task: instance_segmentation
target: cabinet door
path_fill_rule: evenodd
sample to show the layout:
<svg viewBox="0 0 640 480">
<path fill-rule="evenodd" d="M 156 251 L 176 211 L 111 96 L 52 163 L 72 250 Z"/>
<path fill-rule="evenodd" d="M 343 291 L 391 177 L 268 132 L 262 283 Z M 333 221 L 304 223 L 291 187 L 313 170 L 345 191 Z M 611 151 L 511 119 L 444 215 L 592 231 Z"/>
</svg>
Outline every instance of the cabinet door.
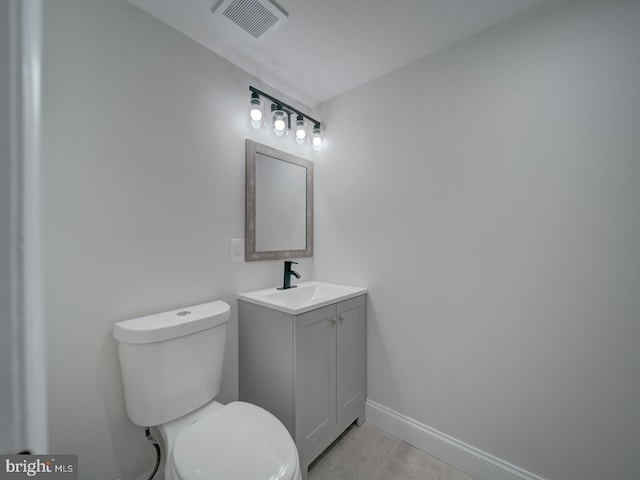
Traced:
<svg viewBox="0 0 640 480">
<path fill-rule="evenodd" d="M 295 369 L 295 440 L 300 453 L 304 453 L 334 428 L 336 421 L 336 306 L 332 305 L 296 316 L 295 333 L 296 362 Z"/>
<path fill-rule="evenodd" d="M 353 411 L 364 402 L 366 395 L 366 314 L 365 295 L 337 303 L 337 315 L 338 319 L 337 326 L 337 413 L 339 423 Z"/>
</svg>

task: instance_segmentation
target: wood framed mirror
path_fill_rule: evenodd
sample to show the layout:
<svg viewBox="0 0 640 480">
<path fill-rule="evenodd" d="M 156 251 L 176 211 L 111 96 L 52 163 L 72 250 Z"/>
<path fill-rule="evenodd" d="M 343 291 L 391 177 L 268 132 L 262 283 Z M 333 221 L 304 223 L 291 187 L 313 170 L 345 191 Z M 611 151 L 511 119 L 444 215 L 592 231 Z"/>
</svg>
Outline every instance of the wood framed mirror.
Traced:
<svg viewBox="0 0 640 480">
<path fill-rule="evenodd" d="M 313 253 L 313 162 L 247 139 L 246 144 L 245 218 L 245 261 L 271 260 L 310 257 Z"/>
</svg>

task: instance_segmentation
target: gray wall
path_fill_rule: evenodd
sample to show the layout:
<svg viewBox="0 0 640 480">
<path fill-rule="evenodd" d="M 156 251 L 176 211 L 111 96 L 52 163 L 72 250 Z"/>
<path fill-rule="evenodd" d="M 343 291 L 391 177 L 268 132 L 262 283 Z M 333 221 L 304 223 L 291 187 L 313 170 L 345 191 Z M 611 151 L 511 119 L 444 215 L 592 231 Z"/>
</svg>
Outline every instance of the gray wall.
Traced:
<svg viewBox="0 0 640 480">
<path fill-rule="evenodd" d="M 79 454 L 81 479 L 139 478 L 151 470 L 156 455 L 141 431 L 126 418 L 116 347 L 111 332 L 116 321 L 221 298 L 232 306 L 220 401 L 224 402 L 237 398 L 238 382 L 236 293 L 281 283 L 283 262 L 230 263 L 229 238 L 244 238 L 244 141 L 246 137 L 285 150 L 289 148 L 265 134 L 256 135 L 246 128 L 246 109 L 250 84 L 280 94 L 130 4 L 119 0 L 59 0 L 44 3 L 44 43 L 43 113 L 45 286 L 49 345 L 49 405 L 52 452 Z M 311 279 L 311 259 L 301 259 L 299 267 L 304 279 Z M 290 151 L 309 158 L 292 143 Z"/>
<path fill-rule="evenodd" d="M 315 258 L 300 265 L 303 276 L 370 287 L 368 336 L 369 398 L 525 469 L 554 480 L 632 478 L 638 470 L 640 387 L 638 377 L 640 325 L 640 222 L 636 207 L 640 202 L 640 126 L 638 1 L 553 2 L 324 104 L 328 146 L 315 165 Z M 229 238 L 244 236 L 244 138 L 248 135 L 244 108 L 248 84 L 262 85 L 240 70 L 123 1 L 44 1 L 44 164 L 46 308 L 49 320 L 49 398 L 52 452 L 80 454 L 82 478 L 141 478 L 153 465 L 153 451 L 125 414 L 112 326 L 118 320 L 219 298 L 233 305 L 221 401 L 237 397 L 237 316 L 235 292 L 277 284 L 281 275 L 281 262 L 229 263 Z M 251 138 L 287 150 L 264 135 Z"/>
<path fill-rule="evenodd" d="M 22 446 L 16 416 L 18 405 L 15 404 L 17 384 L 13 370 L 16 366 L 15 351 L 16 326 L 12 314 L 12 283 L 13 279 L 12 268 L 12 231 L 16 227 L 12 219 L 12 201 L 11 197 L 14 187 L 11 182 L 12 174 L 10 159 L 10 75 L 9 68 L 10 50 L 9 27 L 9 1 L 0 1 L 0 386 L 0 453 L 14 451 Z"/>
<path fill-rule="evenodd" d="M 324 280 L 369 286 L 370 304 L 368 322 L 368 397 L 374 401 L 545 478 L 557 480 L 597 480 L 605 478 L 636 478 L 640 469 L 640 374 L 640 155 L 640 1 L 554 1 L 326 103 L 321 115 L 327 122 L 328 151 L 316 165 L 316 239 L 315 276 Z"/>
</svg>

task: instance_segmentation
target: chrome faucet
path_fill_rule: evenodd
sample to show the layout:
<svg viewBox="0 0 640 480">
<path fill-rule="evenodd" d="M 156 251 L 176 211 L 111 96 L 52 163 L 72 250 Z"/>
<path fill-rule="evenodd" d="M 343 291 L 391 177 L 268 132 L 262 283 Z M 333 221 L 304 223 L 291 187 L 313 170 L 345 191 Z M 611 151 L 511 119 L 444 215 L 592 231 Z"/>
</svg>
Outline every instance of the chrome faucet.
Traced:
<svg viewBox="0 0 640 480">
<path fill-rule="evenodd" d="M 298 280 L 302 276 L 297 272 L 291 269 L 291 264 L 297 264 L 297 262 L 291 261 L 284 261 L 284 273 L 283 286 L 278 288 L 278 290 L 283 290 L 297 287 L 297 285 L 291 285 L 290 280 L 291 282 L 291 275 L 295 276 Z"/>
</svg>

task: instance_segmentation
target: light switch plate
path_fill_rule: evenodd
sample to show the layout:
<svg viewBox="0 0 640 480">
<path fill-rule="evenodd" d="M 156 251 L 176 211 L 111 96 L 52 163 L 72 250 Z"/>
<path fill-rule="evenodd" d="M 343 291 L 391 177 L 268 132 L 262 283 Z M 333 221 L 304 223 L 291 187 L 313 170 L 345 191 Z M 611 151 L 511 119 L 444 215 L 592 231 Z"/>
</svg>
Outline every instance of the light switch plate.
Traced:
<svg viewBox="0 0 640 480">
<path fill-rule="evenodd" d="M 244 261 L 244 239 L 230 239 L 230 260 L 233 262 Z"/>
</svg>

